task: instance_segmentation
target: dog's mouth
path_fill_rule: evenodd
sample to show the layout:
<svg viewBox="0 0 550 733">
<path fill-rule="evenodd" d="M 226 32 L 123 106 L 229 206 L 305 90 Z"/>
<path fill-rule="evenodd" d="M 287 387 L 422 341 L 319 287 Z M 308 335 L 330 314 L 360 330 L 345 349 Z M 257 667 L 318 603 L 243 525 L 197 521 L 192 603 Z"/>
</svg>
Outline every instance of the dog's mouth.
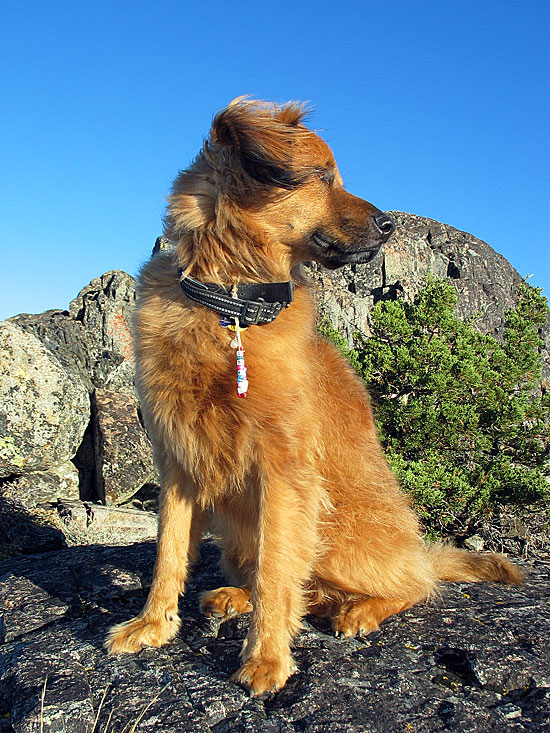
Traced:
<svg viewBox="0 0 550 733">
<path fill-rule="evenodd" d="M 371 261 L 378 253 L 382 245 L 382 241 L 377 241 L 373 243 L 354 245 L 331 239 L 324 234 L 317 231 L 311 235 L 311 247 L 313 258 L 325 267 L 329 269 L 336 269 L 347 264 L 365 264 Z"/>
</svg>

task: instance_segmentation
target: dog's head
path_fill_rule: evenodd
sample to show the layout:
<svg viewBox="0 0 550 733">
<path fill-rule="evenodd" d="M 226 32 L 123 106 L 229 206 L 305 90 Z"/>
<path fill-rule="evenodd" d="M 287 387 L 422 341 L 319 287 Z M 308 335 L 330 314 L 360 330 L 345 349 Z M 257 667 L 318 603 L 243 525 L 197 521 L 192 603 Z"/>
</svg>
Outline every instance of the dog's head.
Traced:
<svg viewBox="0 0 550 733">
<path fill-rule="evenodd" d="M 332 151 L 323 140 L 303 124 L 306 112 L 303 105 L 292 103 L 280 106 L 238 98 L 216 116 L 208 139 L 201 154 L 190 169 L 181 173 L 176 181 L 170 201 L 168 224 L 177 231 L 216 228 L 221 236 L 227 227 L 248 232 L 257 243 L 269 243 L 270 248 L 278 248 L 278 261 L 286 260 L 290 268 L 301 262 L 314 260 L 332 269 L 348 263 L 367 263 L 374 257 L 395 229 L 393 220 L 368 202 L 345 191 Z"/>
</svg>

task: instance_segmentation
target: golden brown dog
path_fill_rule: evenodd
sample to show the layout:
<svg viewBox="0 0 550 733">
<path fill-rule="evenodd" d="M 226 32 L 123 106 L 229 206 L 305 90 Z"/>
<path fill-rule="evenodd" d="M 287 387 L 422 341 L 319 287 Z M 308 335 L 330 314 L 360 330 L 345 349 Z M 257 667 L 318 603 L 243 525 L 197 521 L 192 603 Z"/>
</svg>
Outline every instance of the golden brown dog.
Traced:
<svg viewBox="0 0 550 733">
<path fill-rule="evenodd" d="M 521 572 L 500 555 L 474 555 L 442 544 L 427 548 L 421 539 L 418 521 L 387 465 L 379 444 L 367 393 L 340 355 L 316 333 L 312 295 L 300 275 L 300 263 L 313 260 L 331 268 L 370 261 L 394 230 L 393 221 L 369 203 L 346 192 L 329 146 L 303 125 L 304 109 L 300 104 L 270 105 L 240 98 L 216 116 L 207 142 L 193 165 L 176 178 L 166 218 L 166 236 L 178 243 L 174 255 L 158 254 L 143 268 L 139 279 L 136 324 L 136 352 L 140 395 L 162 482 L 158 551 L 150 595 L 140 616 L 111 629 L 106 645 L 111 652 L 135 652 L 144 646 L 161 646 L 179 631 L 178 601 L 204 529 L 211 520 L 223 543 L 223 565 L 234 586 L 215 589 L 202 597 L 203 612 L 222 618 L 251 611 L 250 627 L 242 652 L 242 665 L 233 678 L 257 694 L 281 688 L 295 669 L 289 647 L 305 612 L 331 615 L 334 631 L 347 636 L 370 633 L 387 617 L 429 597 L 439 580 L 521 582 Z M 220 315 L 188 298 L 181 289 L 178 268 L 198 282 L 234 287 L 242 283 L 296 282 L 295 300 L 269 324 L 252 326 L 242 333 L 250 383 L 247 399 L 237 399 L 234 334 L 220 326 Z"/>
</svg>

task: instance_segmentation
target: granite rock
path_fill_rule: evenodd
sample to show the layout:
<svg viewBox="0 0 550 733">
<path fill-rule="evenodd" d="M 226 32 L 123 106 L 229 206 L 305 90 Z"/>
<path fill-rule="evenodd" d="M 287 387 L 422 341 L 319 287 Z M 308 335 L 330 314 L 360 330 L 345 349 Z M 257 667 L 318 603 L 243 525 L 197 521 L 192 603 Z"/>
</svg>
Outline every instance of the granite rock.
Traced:
<svg viewBox="0 0 550 733">
<path fill-rule="evenodd" d="M 95 503 L 64 499 L 60 499 L 52 505 L 63 525 L 66 535 L 70 537 L 84 537 L 89 544 L 119 544 L 123 545 L 156 538 L 158 521 L 156 513 L 136 509 L 107 506 Z"/>
<path fill-rule="evenodd" d="M 61 497 L 79 499 L 79 474 L 77 468 L 70 460 L 60 465 L 51 467 L 48 471 L 39 471 L 24 474 L 2 485 L 2 494 L 17 500 L 25 507 L 30 508 L 50 501 L 54 501 Z"/>
<path fill-rule="evenodd" d="M 140 730 L 185 731 L 386 731 L 550 731 L 549 563 L 538 562 L 529 567 L 525 586 L 516 588 L 495 585 L 445 584 L 438 599 L 391 618 L 366 639 L 336 640 L 327 621 L 308 616 L 293 650 L 299 669 L 280 693 L 252 700 L 245 691 L 228 680 L 239 663 L 239 653 L 248 623 L 246 616 L 221 623 L 206 620 L 198 613 L 198 595 L 203 591 L 225 583 L 218 569 L 218 551 L 210 540 L 203 544 L 201 560 L 181 602 L 182 629 L 174 641 L 162 649 L 144 649 L 137 655 L 107 656 L 102 645 L 107 627 L 140 611 L 151 579 L 155 550 L 153 542 L 126 547 L 79 547 L 0 563 L 0 578 L 11 607 L 4 612 L 3 630 L 5 641 L 0 647 L 0 713 L 15 731 L 34 730 L 46 679 L 44 731 L 82 731 L 93 720 L 105 693 L 97 725 L 120 730 L 140 718 Z M 25 609 L 33 604 L 37 611 L 32 618 Z"/>
<path fill-rule="evenodd" d="M 502 335 L 506 310 L 514 306 L 515 291 L 522 278 L 509 262 L 486 243 L 470 234 L 425 217 L 395 211 L 390 213 L 397 223 L 396 231 L 371 263 L 364 265 L 350 265 L 333 272 L 328 272 L 316 265 L 310 267 L 311 277 L 317 285 L 316 295 L 320 310 L 350 342 L 355 331 L 369 332 L 368 318 L 371 308 L 380 300 L 402 298 L 412 301 L 428 275 L 447 279 L 457 290 L 457 314 L 461 319 L 474 318 L 477 328 L 498 338 Z M 545 343 L 542 355 L 546 374 L 550 375 L 550 317 L 541 334 Z"/>
<path fill-rule="evenodd" d="M 0 329 L 0 477 L 36 471 L 44 471 L 66 462 L 75 455 L 89 420 L 90 408 L 89 395 L 81 383 L 70 378 L 59 362 L 37 338 L 10 322 L 2 322 Z"/>
<path fill-rule="evenodd" d="M 133 391 L 133 352 L 131 331 L 130 327 L 135 299 L 135 280 L 128 274 L 115 270 L 93 279 L 70 304 L 69 311 L 51 310 L 37 315 L 21 314 L 8 320 L 41 340 L 67 370 L 85 384 L 90 392 L 95 387 L 107 387 L 118 390 Z"/>
<path fill-rule="evenodd" d="M 140 488 L 155 476 L 155 469 L 152 456 L 152 446 L 139 417 L 139 407 L 137 401 L 133 396 L 105 389 L 98 389 L 94 392 L 92 404 L 95 466 L 96 494 L 100 500 L 110 504 L 120 504 L 138 492 Z"/>
</svg>

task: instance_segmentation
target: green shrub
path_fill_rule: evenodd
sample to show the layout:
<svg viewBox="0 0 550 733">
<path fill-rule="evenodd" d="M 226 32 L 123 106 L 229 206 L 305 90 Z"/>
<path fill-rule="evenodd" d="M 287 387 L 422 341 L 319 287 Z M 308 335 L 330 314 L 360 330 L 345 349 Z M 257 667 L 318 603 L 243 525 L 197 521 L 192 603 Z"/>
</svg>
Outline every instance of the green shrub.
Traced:
<svg viewBox="0 0 550 733">
<path fill-rule="evenodd" d="M 451 530 L 504 504 L 532 504 L 550 497 L 548 480 L 550 392 L 541 387 L 540 328 L 546 321 L 548 306 L 540 290 L 522 282 L 517 289 L 517 306 L 506 314 L 506 327 L 502 342 L 477 331 L 472 322 L 464 322 L 455 317 L 456 294 L 451 284 L 430 277 L 411 305 L 402 301 L 380 301 L 371 312 L 371 336 L 356 334 L 352 350 L 328 323 L 321 323 L 321 332 L 339 347 L 365 382 L 370 392 L 379 432 L 389 462 L 431 533 Z"/>
</svg>

